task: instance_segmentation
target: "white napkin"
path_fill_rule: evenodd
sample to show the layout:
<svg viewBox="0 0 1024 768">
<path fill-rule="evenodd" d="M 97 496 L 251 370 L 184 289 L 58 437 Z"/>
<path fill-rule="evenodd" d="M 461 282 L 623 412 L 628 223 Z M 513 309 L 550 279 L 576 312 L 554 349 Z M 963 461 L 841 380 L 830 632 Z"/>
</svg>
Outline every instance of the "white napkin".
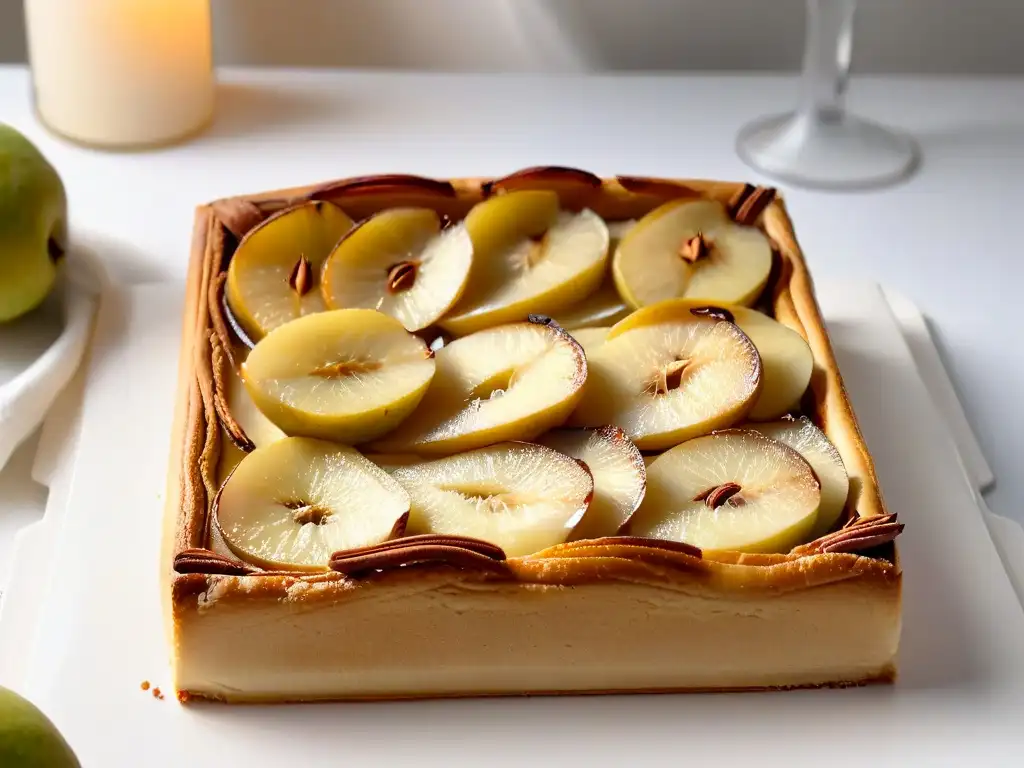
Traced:
<svg viewBox="0 0 1024 768">
<path fill-rule="evenodd" d="M 71 247 L 65 267 L 54 289 L 60 302 L 64 327 L 57 339 L 35 360 L 19 374 L 0 386 L 0 470 L 4 467 L 13 452 L 36 428 L 80 365 L 89 342 L 94 318 L 107 280 L 105 272 L 98 259 L 88 250 Z"/>
</svg>

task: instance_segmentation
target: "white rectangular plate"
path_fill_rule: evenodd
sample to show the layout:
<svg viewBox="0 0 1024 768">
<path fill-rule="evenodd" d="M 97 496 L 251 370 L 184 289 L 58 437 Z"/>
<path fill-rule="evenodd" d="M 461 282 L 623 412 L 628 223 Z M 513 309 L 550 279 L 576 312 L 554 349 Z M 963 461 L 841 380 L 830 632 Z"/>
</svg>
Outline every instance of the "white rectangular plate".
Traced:
<svg viewBox="0 0 1024 768">
<path fill-rule="evenodd" d="M 1024 613 L 983 520 L 950 433 L 933 404 L 888 305 L 876 285 L 821 284 L 818 291 L 847 385 L 874 457 L 888 504 L 908 526 L 900 541 L 905 575 L 901 677 L 895 685 L 836 691 L 748 694 L 577 697 L 279 706 L 182 705 L 140 691 L 141 680 L 167 686 L 169 677 L 157 562 L 180 325 L 181 287 L 138 287 L 104 304 L 85 400 L 76 463 L 52 557 L 32 552 L 61 576 L 40 588 L 28 578 L 34 562 L 20 558 L 11 588 L 12 617 L 22 618 L 15 632 L 6 617 L 0 624 L 0 680 L 30 696 L 49 713 L 81 756 L 83 766 L 167 766 L 394 765 L 414 761 L 419 765 L 639 764 L 657 758 L 675 763 L 714 759 L 719 764 L 871 763 L 899 765 L 1020 758 L 1007 750 L 1019 742 L 1019 714 L 1024 708 Z"/>
</svg>

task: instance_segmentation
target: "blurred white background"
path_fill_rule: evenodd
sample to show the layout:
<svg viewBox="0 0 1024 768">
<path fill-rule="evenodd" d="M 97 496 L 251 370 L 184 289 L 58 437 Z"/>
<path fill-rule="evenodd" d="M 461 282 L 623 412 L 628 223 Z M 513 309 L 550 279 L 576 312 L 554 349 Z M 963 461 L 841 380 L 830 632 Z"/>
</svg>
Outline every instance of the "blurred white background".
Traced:
<svg viewBox="0 0 1024 768">
<path fill-rule="evenodd" d="M 562 71 L 613 70 L 794 70 L 800 65 L 805 0 L 212 0 L 215 24 L 215 56 L 220 64 L 329 67 L 350 66 L 451 70 Z M 859 0 L 853 67 L 857 72 L 1024 74 L 1024 0 Z M 0 62 L 25 60 L 22 0 L 0 0 Z"/>
</svg>

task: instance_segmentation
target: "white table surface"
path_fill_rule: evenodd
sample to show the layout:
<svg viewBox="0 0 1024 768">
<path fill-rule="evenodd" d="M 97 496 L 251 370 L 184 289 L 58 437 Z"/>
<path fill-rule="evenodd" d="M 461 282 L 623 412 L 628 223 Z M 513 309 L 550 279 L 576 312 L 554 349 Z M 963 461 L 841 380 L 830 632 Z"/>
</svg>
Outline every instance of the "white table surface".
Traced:
<svg viewBox="0 0 1024 768">
<path fill-rule="evenodd" d="M 111 153 L 75 147 L 49 135 L 32 114 L 29 75 L 24 67 L 0 67 L 0 118 L 33 139 L 63 175 L 69 196 L 72 230 L 99 244 L 113 277 L 128 281 L 182 280 L 186 272 L 194 205 L 219 197 L 360 174 L 404 172 L 441 176 L 502 174 L 530 164 L 561 164 L 596 172 L 759 180 L 733 153 L 733 138 L 745 120 L 788 107 L 795 94 L 792 77 L 744 76 L 640 76 L 562 77 L 243 70 L 223 70 L 215 124 L 201 136 L 178 147 L 142 153 Z M 1024 79 L 882 78 L 853 81 L 850 108 L 914 133 L 925 156 L 919 173 L 906 184 L 881 192 L 841 194 L 782 188 L 814 274 L 874 280 L 902 292 L 925 311 L 998 484 L 988 497 L 993 511 L 1024 522 L 1024 420 L 1017 403 L 1024 386 L 1024 343 L 1016 305 L 1024 278 L 1024 250 L 1012 235 L 1024 214 Z M 0 589 L 14 531 L 40 516 L 46 493 L 28 478 L 35 440 L 27 442 L 0 475 Z"/>
</svg>

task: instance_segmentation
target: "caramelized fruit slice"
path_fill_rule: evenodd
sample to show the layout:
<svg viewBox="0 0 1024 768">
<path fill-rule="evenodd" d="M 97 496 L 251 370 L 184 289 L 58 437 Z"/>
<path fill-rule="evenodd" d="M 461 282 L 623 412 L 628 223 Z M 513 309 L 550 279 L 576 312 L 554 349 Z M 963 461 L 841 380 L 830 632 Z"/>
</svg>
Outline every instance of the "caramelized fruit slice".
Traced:
<svg viewBox="0 0 1024 768">
<path fill-rule="evenodd" d="M 214 521 L 226 545 L 242 559 L 266 568 L 316 571 L 325 570 L 332 552 L 375 544 L 403 534 L 411 503 L 407 492 L 387 474 L 351 448 L 315 439 L 291 436 L 246 454 L 222 487 L 214 502 Z"/>
<path fill-rule="evenodd" d="M 606 327 L 599 327 L 597 328 L 581 328 L 572 330 L 571 334 L 578 342 L 584 350 L 587 355 L 589 355 L 605 342 L 610 328 Z"/>
<path fill-rule="evenodd" d="M 583 397 L 569 422 L 577 426 L 619 425 L 640 449 L 650 451 L 662 450 L 695 436 L 732 425 L 745 416 L 758 395 L 761 385 L 761 362 L 754 345 L 735 324 L 710 318 L 690 316 L 676 321 L 635 326 L 606 341 L 588 354 L 589 374 Z"/>
<path fill-rule="evenodd" d="M 841 455 L 825 434 L 805 416 L 798 419 L 787 419 L 771 423 L 746 425 L 751 429 L 755 430 L 788 446 L 799 453 L 810 465 L 820 483 L 821 491 L 821 502 L 816 520 L 808 538 L 813 539 L 830 531 L 843 513 L 849 493 L 849 479 Z"/>
<path fill-rule="evenodd" d="M 350 309 L 325 312 L 295 320 L 271 332 L 254 347 L 241 369 L 247 390 L 262 413 L 289 435 L 303 435 L 353 444 L 373 439 L 391 431 L 412 412 L 425 394 L 435 371 L 434 359 L 423 340 L 407 332 L 397 320 L 370 309 Z"/>
<path fill-rule="evenodd" d="M 562 207 L 568 210 L 577 211 L 587 207 L 597 198 L 602 186 L 602 180 L 592 173 L 578 169 L 558 166 L 538 166 L 519 170 L 505 177 L 486 183 L 484 189 L 488 196 L 515 191 L 528 190 L 549 190 L 558 194 Z"/>
<path fill-rule="evenodd" d="M 641 219 L 621 241 L 613 256 L 612 269 L 616 285 L 624 300 L 633 307 L 640 307 L 671 298 L 682 297 L 747 305 L 755 301 L 767 282 L 772 264 L 771 246 L 766 236 L 757 228 L 741 226 L 732 221 L 721 203 L 708 200 L 691 201 L 677 200 L 662 205 Z"/>
<path fill-rule="evenodd" d="M 814 360 L 810 347 L 799 333 L 758 311 L 734 305 L 712 306 L 697 300 L 676 299 L 663 302 L 639 309 L 609 331 L 609 339 L 633 328 L 661 322 L 684 320 L 689 316 L 702 315 L 731 318 L 750 339 L 758 351 L 763 367 L 763 387 L 747 417 L 759 421 L 776 419 L 797 408 L 811 378 Z"/>
<path fill-rule="evenodd" d="M 606 281 L 599 289 L 588 297 L 555 315 L 555 322 L 570 331 L 597 326 L 609 326 L 624 318 L 630 313 L 630 309 L 621 299 L 612 281 Z"/>
<path fill-rule="evenodd" d="M 627 518 L 636 510 L 644 496 L 646 485 L 646 475 L 644 461 L 639 451 L 619 427 L 605 426 L 595 429 L 558 429 L 547 433 L 539 439 L 539 443 L 585 463 L 594 477 L 594 497 L 586 513 L 573 530 L 570 540 L 614 536 Z"/>
<path fill-rule="evenodd" d="M 474 207 L 465 219 L 465 225 L 473 242 L 474 256 L 469 282 L 462 297 L 439 325 L 458 336 L 501 324 L 526 320 L 529 314 L 552 314 L 577 302 L 596 290 L 602 280 L 607 262 L 608 232 L 602 219 L 588 209 L 578 213 L 560 212 L 557 194 L 547 191 L 520 191 L 492 197 Z"/>
<path fill-rule="evenodd" d="M 539 323 L 521 323 L 499 326 L 455 340 L 436 352 L 437 372 L 423 401 L 414 414 L 391 434 L 373 444 L 374 450 L 387 453 L 406 452 L 427 455 L 443 455 L 509 440 L 530 440 L 564 421 L 579 400 L 587 374 L 587 364 L 582 348 L 567 332 L 555 326 Z"/>
<path fill-rule="evenodd" d="M 239 244 L 229 264 L 225 295 L 233 316 L 252 340 L 257 341 L 270 331 L 298 317 L 321 311 L 325 308 L 319 287 L 319 278 L 323 261 L 340 238 L 351 228 L 353 223 L 343 211 L 330 203 L 318 201 L 303 203 L 279 212 L 249 231 Z"/>
<path fill-rule="evenodd" d="M 432 461 L 393 468 L 392 476 L 408 491 L 412 504 L 408 528 L 409 534 L 454 534 L 480 539 L 501 547 L 509 557 L 527 555 L 563 542 L 586 511 L 595 487 L 589 471 L 574 459 L 542 446 L 523 443 L 505 442 Z"/>
<path fill-rule="evenodd" d="M 310 195 L 314 199 L 329 201 L 341 207 L 356 220 L 362 220 L 386 208 L 401 207 L 428 208 L 453 218 L 462 218 L 473 204 L 461 198 L 450 181 L 406 174 L 383 174 L 344 179 L 322 186 Z"/>
<path fill-rule="evenodd" d="M 329 308 L 362 308 L 375 309 L 398 319 L 408 331 L 417 331 L 434 324 L 460 297 L 468 279 L 473 256 L 473 245 L 464 225 L 458 224 L 443 229 L 442 218 L 434 211 L 423 208 L 397 208 L 384 211 L 360 223 L 339 242 L 325 262 L 322 285 L 324 300 Z"/>
<path fill-rule="evenodd" d="M 640 507 L 623 529 L 630 535 L 671 540 L 691 544 L 705 551 L 786 552 L 805 539 L 816 519 L 821 493 L 811 467 L 796 451 L 759 433 L 743 430 L 729 430 L 688 440 L 663 454 L 647 466 L 647 492 Z"/>
</svg>

